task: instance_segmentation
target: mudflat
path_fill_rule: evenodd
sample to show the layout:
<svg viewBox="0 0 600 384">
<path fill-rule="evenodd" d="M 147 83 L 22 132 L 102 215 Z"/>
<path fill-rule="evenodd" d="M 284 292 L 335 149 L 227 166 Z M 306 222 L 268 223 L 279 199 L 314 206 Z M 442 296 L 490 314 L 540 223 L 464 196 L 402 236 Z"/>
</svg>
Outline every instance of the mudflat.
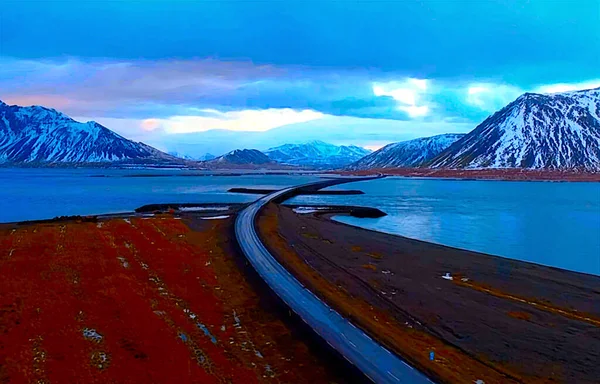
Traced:
<svg viewBox="0 0 600 384">
<path fill-rule="evenodd" d="M 327 214 L 298 214 L 284 206 L 270 204 L 259 218 L 258 225 L 261 237 L 273 254 L 310 289 L 389 348 L 439 382 L 472 382 L 482 379 L 485 383 L 532 382 L 597 383 L 600 373 L 600 277 L 472 252 L 362 229 L 331 221 Z"/>
</svg>

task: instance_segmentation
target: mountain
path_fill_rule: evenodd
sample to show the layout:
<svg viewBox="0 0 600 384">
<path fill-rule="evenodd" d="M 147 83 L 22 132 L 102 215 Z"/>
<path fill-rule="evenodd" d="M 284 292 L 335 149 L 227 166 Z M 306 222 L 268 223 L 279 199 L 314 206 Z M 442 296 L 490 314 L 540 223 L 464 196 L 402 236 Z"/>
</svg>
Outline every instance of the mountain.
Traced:
<svg viewBox="0 0 600 384">
<path fill-rule="evenodd" d="M 177 153 L 179 152 L 173 151 L 168 151 L 167 153 L 172 156 L 187 160 L 192 160 L 190 161 L 198 160 L 193 157 L 188 155 Z"/>
<path fill-rule="evenodd" d="M 390 144 L 366 156 L 347 167 L 352 170 L 357 170 L 379 168 L 389 168 L 396 167 L 400 168 L 409 167 L 417 167 L 434 158 L 459 139 L 465 134 L 443 134 L 440 135 Z"/>
<path fill-rule="evenodd" d="M 163 148 L 198 159 L 207 152 L 217 155 L 223 154 L 238 148 L 256 148 L 266 153 L 268 149 L 291 143 L 304 143 L 310 140 L 320 140 L 324 142 L 338 142 L 376 144 L 404 141 L 415 137 L 409 134 L 414 128 L 414 122 L 397 120 L 381 119 L 366 119 L 348 116 L 330 116 L 319 119 L 286 125 L 264 131 L 234 131 L 223 129 L 214 129 L 206 131 L 161 136 L 157 141 L 148 143 L 158 145 Z M 473 129 L 475 125 L 471 123 L 441 122 L 434 122 L 424 121 L 419 123 L 419 131 L 423 132 L 421 136 L 431 136 L 451 132 L 467 132 Z"/>
<path fill-rule="evenodd" d="M 287 144 L 268 149 L 265 153 L 271 159 L 280 163 L 285 164 L 318 168 L 337 168 L 342 167 L 355 161 L 370 153 L 370 151 L 364 148 L 355 146 L 338 146 L 320 141 L 316 140 L 302 144 Z"/>
<path fill-rule="evenodd" d="M 10 106 L 0 101 L 0 163 L 30 163 L 34 164 L 53 163 L 137 162 L 150 163 L 181 162 L 181 159 L 171 156 L 145 144 L 131 141 L 124 138 L 105 127 L 95 122 L 80 123 L 55 110 L 39 106 L 23 107 L 14 105 Z"/>
<path fill-rule="evenodd" d="M 433 160 L 428 165 L 435 168 L 443 167 L 452 168 L 508 168 L 600 170 L 600 88 L 589 90 L 553 94 L 549 95 L 526 93 L 491 116 Z"/>
<path fill-rule="evenodd" d="M 210 153 L 206 153 L 197 160 L 199 160 L 206 161 L 211 160 L 216 158 L 216 156 L 215 156 Z"/>
<path fill-rule="evenodd" d="M 207 169 L 253 169 L 288 170 L 292 168 L 291 166 L 280 164 L 272 160 L 261 151 L 254 149 L 237 149 L 226 154 L 215 158 L 211 160 L 204 161 L 200 164 Z"/>
<path fill-rule="evenodd" d="M 226 154 L 205 162 L 208 163 L 213 163 L 211 164 L 219 163 L 237 165 L 260 165 L 265 164 L 272 163 L 272 160 L 266 155 L 260 151 L 255 149 L 237 149 Z"/>
<path fill-rule="evenodd" d="M 180 153 L 176 151 L 169 151 L 168 154 L 179 158 L 188 160 L 197 161 L 205 161 L 215 159 L 213 158 L 217 157 L 209 153 L 196 157 L 185 154 Z"/>
</svg>

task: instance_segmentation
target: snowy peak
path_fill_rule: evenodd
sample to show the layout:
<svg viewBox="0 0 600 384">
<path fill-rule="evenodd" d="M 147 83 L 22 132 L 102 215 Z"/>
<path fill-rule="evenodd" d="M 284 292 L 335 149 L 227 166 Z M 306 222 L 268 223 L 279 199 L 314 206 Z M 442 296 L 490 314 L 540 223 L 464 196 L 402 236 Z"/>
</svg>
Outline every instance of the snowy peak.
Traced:
<svg viewBox="0 0 600 384">
<path fill-rule="evenodd" d="M 569 92 L 546 95 L 530 93 L 524 94 L 484 121 L 472 131 L 433 160 L 429 166 L 434 167 L 467 168 L 511 168 L 600 170 L 600 88 L 583 91 Z"/>
<path fill-rule="evenodd" d="M 338 146 L 317 140 L 313 140 L 302 144 L 287 144 L 268 149 L 265 153 L 273 160 L 285 164 L 318 168 L 337 168 L 342 167 L 355 161 L 370 153 L 370 150 L 355 146 Z"/>
<path fill-rule="evenodd" d="M 464 134 L 443 134 L 437 136 L 421 138 L 407 141 L 390 144 L 366 156 L 348 167 L 349 169 L 356 170 L 380 168 L 392 168 L 417 167 L 434 158 L 455 142 L 464 136 Z"/>
<path fill-rule="evenodd" d="M 142 143 L 136 143 L 126 139 L 105 127 L 95 122 L 80 123 L 58 111 L 40 106 L 22 107 L 14 105 L 10 106 L 4 103 L 0 103 L 0 163 L 79 163 L 125 161 L 169 162 L 179 160 Z"/>
<path fill-rule="evenodd" d="M 272 163 L 271 159 L 266 155 L 260 151 L 255 149 L 237 149 L 226 154 L 209 161 L 211 162 L 228 163 L 238 165 L 246 164 L 259 165 L 265 164 Z"/>
</svg>

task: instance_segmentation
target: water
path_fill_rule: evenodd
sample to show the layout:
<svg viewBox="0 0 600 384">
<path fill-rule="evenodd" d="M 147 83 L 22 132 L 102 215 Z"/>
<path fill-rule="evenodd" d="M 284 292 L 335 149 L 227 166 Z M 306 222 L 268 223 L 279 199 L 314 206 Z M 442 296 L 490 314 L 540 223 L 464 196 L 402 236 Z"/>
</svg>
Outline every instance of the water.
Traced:
<svg viewBox="0 0 600 384">
<path fill-rule="evenodd" d="M 377 207 L 387 213 L 386 217 L 375 219 L 361 219 L 344 216 L 335 217 L 338 221 L 357 226 L 461 248 L 582 272 L 600 275 L 600 183 L 501 182 L 497 181 L 464 181 L 424 179 L 386 178 L 377 180 L 340 185 L 330 189 L 361 189 L 366 195 L 344 196 L 299 196 L 287 202 L 297 204 L 347 204 Z"/>
<path fill-rule="evenodd" d="M 387 178 L 371 181 L 351 183 L 334 187 L 331 189 L 361 189 L 366 195 L 340 196 L 300 196 L 287 202 L 299 204 L 349 204 L 377 207 L 389 215 L 378 219 L 363 219 L 341 216 L 335 218 L 342 222 L 367 228 L 433 242 L 572 270 L 600 275 L 600 183 L 497 182 L 493 181 L 463 181 L 424 179 Z M 257 199 L 256 195 L 232 194 L 225 192 L 231 187 L 281 188 L 317 180 L 317 176 L 257 175 L 189 177 L 124 177 L 133 174 L 182 174 L 186 171 L 115 170 L 95 169 L 0 169 L 0 222 L 45 219 L 63 215 L 86 215 L 129 211 L 146 204 L 176 202 L 249 202 Z M 91 177 L 104 175 L 109 177 Z"/>
<path fill-rule="evenodd" d="M 196 202 L 200 203 L 221 202 L 230 203 L 249 202 L 256 199 L 257 195 L 227 193 L 228 188 L 237 187 L 271 188 L 276 189 L 317 180 L 315 176 L 285 175 L 270 176 L 258 175 L 186 177 L 124 177 L 130 175 L 185 174 L 186 171 L 81 169 L 0 169 L 0 222 L 46 219 L 66 215 L 90 215 L 131 211 L 145 204 L 160 203 Z M 103 174 L 109 177 L 95 177 Z"/>
</svg>

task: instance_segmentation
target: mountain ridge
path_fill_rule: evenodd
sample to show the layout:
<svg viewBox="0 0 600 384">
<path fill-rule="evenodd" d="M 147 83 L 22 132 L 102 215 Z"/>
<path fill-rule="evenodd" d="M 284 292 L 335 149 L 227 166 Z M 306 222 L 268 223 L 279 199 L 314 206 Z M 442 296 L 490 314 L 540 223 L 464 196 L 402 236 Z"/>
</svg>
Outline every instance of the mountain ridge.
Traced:
<svg viewBox="0 0 600 384">
<path fill-rule="evenodd" d="M 260 151 L 255 149 L 236 149 L 225 154 L 212 159 L 206 162 L 218 162 L 222 163 L 226 162 L 234 164 L 253 164 L 257 165 L 270 163 L 272 161 L 267 155 Z"/>
<path fill-rule="evenodd" d="M 382 148 L 372 153 L 349 165 L 346 169 L 353 170 L 361 170 L 375 168 L 402 168 L 419 167 L 439 154 L 459 139 L 465 135 L 449 133 L 388 144 Z"/>
<path fill-rule="evenodd" d="M 16 105 L 8 105 L 0 100 L 0 163 L 20 164 L 87 163 L 142 162 L 179 162 L 183 160 L 162 152 L 144 143 L 138 143 L 127 139 L 94 121 L 78 122 L 61 112 L 54 109 L 41 106 L 34 106 L 24 107 Z"/>
<path fill-rule="evenodd" d="M 337 168 L 342 167 L 355 161 L 370 153 L 370 151 L 364 148 L 352 145 L 348 146 L 342 145 L 339 146 L 318 140 L 313 140 L 302 143 L 286 144 L 271 148 L 263 152 L 270 158 L 280 163 L 304 167 L 321 168 Z"/>
<path fill-rule="evenodd" d="M 432 168 L 507 168 L 600 170 L 600 87 L 595 89 L 549 94 L 525 93 L 486 119 L 473 130 L 430 161 L 427 165 Z"/>
</svg>

